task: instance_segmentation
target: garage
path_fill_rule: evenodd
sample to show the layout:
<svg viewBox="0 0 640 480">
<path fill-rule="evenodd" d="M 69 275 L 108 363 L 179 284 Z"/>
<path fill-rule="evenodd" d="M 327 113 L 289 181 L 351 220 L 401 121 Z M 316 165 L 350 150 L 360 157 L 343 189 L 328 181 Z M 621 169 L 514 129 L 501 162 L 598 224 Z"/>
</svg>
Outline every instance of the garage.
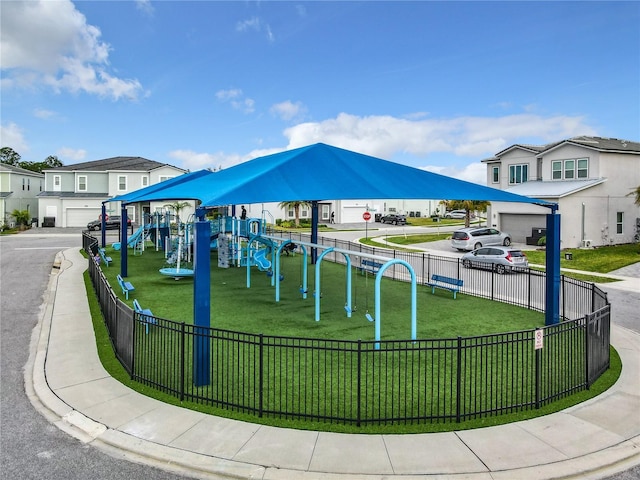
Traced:
<svg viewBox="0 0 640 480">
<path fill-rule="evenodd" d="M 98 219 L 101 212 L 101 208 L 67 208 L 66 213 L 66 227 L 81 227 L 85 228 L 88 223 L 94 220 Z"/>
<path fill-rule="evenodd" d="M 546 216 L 537 214 L 508 214 L 504 213 L 500 215 L 500 230 L 511 235 L 512 242 L 525 243 L 527 237 L 532 236 L 532 229 L 546 229 Z"/>
<path fill-rule="evenodd" d="M 363 214 L 366 210 L 366 205 L 352 205 L 350 206 L 344 206 L 342 212 L 341 219 L 341 223 L 355 223 L 364 222 Z"/>
</svg>

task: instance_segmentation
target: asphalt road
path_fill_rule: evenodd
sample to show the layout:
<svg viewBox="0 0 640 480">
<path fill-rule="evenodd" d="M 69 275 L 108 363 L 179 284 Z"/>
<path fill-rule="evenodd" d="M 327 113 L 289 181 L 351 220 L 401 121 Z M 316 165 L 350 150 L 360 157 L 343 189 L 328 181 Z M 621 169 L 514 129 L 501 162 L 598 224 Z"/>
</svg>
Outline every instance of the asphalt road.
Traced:
<svg viewBox="0 0 640 480">
<path fill-rule="evenodd" d="M 53 237 L 35 234 L 23 234 L 0 237 L 0 425 L 0 478 L 23 480 L 80 480 L 93 479 L 116 480 L 129 479 L 176 480 L 185 478 L 119 458 L 115 458 L 79 441 L 60 430 L 35 410 L 26 395 L 24 383 L 24 368 L 29 356 L 29 346 L 33 330 L 41 316 L 40 308 L 56 253 L 67 248 L 81 246 L 80 232 L 69 235 Z"/>
<path fill-rule="evenodd" d="M 27 398 L 24 383 L 24 368 L 29 356 L 29 347 L 33 330 L 41 315 L 40 308 L 56 253 L 68 248 L 81 246 L 80 230 L 62 233 L 65 229 L 39 229 L 22 234 L 0 237 L 0 464 L 1 478 L 70 480 L 81 479 L 134 479 L 169 480 L 185 478 L 167 472 L 114 457 L 87 445 L 64 433 L 38 413 Z M 640 319 L 637 314 L 640 303 L 640 292 L 617 290 L 614 283 L 605 287 L 612 305 L 613 322 L 635 331 L 640 331 Z M 640 480 L 640 465 L 627 471 L 607 478 L 606 480 Z M 363 232 L 339 232 L 339 236 L 345 239 L 364 237 Z M 392 233 L 400 232 L 403 227 L 388 227 Z"/>
</svg>

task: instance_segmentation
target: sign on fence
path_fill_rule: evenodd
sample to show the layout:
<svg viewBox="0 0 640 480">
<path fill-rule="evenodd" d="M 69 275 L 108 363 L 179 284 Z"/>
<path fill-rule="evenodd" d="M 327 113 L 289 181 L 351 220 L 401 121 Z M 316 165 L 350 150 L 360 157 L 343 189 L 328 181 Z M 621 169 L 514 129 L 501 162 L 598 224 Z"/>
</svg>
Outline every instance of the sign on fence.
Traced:
<svg viewBox="0 0 640 480">
<path fill-rule="evenodd" d="M 544 330 L 540 329 L 536 329 L 535 334 L 535 350 L 541 349 L 543 348 L 544 338 Z"/>
</svg>

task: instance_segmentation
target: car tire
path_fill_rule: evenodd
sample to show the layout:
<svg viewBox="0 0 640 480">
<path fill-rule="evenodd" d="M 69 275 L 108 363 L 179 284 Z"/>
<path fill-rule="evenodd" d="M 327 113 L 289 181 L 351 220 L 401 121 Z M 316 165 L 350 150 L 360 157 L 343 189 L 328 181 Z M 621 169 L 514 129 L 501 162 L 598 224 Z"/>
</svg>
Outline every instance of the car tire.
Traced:
<svg viewBox="0 0 640 480">
<path fill-rule="evenodd" d="M 458 248 L 456 249 L 460 252 L 465 252 L 465 249 Z"/>
<path fill-rule="evenodd" d="M 475 250 L 482 247 L 482 244 L 479 242 L 478 242 L 474 245 L 473 249 Z"/>
<path fill-rule="evenodd" d="M 496 264 L 495 268 L 496 272 L 497 273 L 502 275 L 503 274 L 506 272 L 506 268 L 505 265 L 500 264 Z"/>
<path fill-rule="evenodd" d="M 508 237 L 504 239 L 503 244 L 505 246 L 509 246 L 511 245 L 511 241 L 509 237 Z"/>
<path fill-rule="evenodd" d="M 470 260 L 466 259 L 462 261 L 464 268 L 471 268 L 472 265 Z"/>
</svg>

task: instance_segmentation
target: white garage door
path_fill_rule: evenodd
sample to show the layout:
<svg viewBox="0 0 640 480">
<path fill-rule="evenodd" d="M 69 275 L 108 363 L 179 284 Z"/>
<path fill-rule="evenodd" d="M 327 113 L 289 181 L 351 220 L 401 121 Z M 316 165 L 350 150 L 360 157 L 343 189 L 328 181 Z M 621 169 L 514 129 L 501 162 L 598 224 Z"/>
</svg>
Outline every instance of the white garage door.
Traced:
<svg viewBox="0 0 640 480">
<path fill-rule="evenodd" d="M 98 219 L 101 212 L 100 208 L 70 208 L 66 210 L 66 227 L 82 227 L 86 228 L 87 223 Z"/>
<path fill-rule="evenodd" d="M 500 221 L 500 230 L 511 235 L 512 242 L 525 243 L 526 241 L 526 237 L 532 236 L 532 229 L 546 228 L 546 215 L 520 214 L 501 214 Z"/>
<path fill-rule="evenodd" d="M 364 223 L 364 220 L 362 216 L 366 209 L 366 206 L 344 206 L 342 212 L 341 223 L 357 223 L 359 222 Z"/>
</svg>

